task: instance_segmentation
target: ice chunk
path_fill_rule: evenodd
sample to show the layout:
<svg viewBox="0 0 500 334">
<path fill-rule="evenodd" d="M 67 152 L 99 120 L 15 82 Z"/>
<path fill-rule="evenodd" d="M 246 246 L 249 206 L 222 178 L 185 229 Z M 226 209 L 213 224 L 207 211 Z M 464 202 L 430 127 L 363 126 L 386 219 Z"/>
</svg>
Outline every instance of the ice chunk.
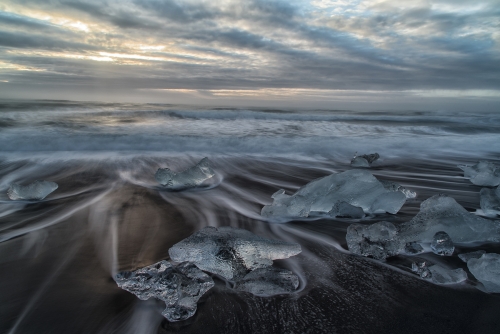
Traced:
<svg viewBox="0 0 500 334">
<path fill-rule="evenodd" d="M 411 270 L 420 276 L 420 277 L 425 279 L 430 278 L 432 277 L 432 273 L 429 270 L 426 262 L 414 262 L 413 261 Z"/>
<path fill-rule="evenodd" d="M 205 157 L 195 165 L 181 172 L 176 173 L 167 168 L 162 168 L 158 169 L 155 175 L 156 180 L 162 185 L 170 189 L 177 190 L 185 189 L 195 187 L 201 185 L 205 181 L 213 177 L 215 173 L 211 167 L 209 159 Z"/>
<path fill-rule="evenodd" d="M 429 280 L 436 284 L 454 284 L 462 282 L 467 279 L 467 275 L 465 271 L 461 268 L 455 269 L 447 269 L 438 265 L 433 265 L 429 266 L 426 262 L 413 262 L 412 265 L 412 271 L 418 274 L 422 278 Z"/>
<path fill-rule="evenodd" d="M 500 215 L 500 186 L 496 189 L 482 188 L 480 192 L 480 204 L 481 208 L 485 215 L 489 215 L 493 216 L 496 215 Z"/>
<path fill-rule="evenodd" d="M 346 238 L 348 248 L 352 253 L 365 256 L 371 256 L 376 259 L 381 260 L 399 254 L 403 248 L 396 228 L 392 223 L 383 221 L 369 225 L 351 224 L 348 228 Z"/>
<path fill-rule="evenodd" d="M 438 255 L 445 256 L 451 256 L 453 253 L 455 248 L 451 239 L 447 233 L 443 231 L 440 231 L 435 234 L 431 243 L 431 248 L 433 252 L 434 253 Z"/>
<path fill-rule="evenodd" d="M 328 214 L 332 217 L 358 218 L 362 218 L 365 216 L 364 212 L 362 208 L 351 205 L 348 203 L 344 201 L 339 201 L 334 204 L 332 208 Z"/>
<path fill-rule="evenodd" d="M 403 193 L 406 197 L 407 199 L 411 199 L 416 198 L 417 195 L 416 192 L 410 190 L 405 188 L 399 184 L 391 181 L 381 180 L 379 180 L 385 188 L 391 191 L 399 191 Z"/>
<path fill-rule="evenodd" d="M 351 161 L 351 166 L 356 167 L 370 167 L 371 164 L 380 157 L 378 153 L 374 153 L 374 154 L 363 155 L 359 156 L 354 156 L 352 160 Z"/>
<path fill-rule="evenodd" d="M 184 320 L 194 315 L 196 311 L 198 301 L 204 293 L 214 286 L 212 278 L 197 268 L 194 264 L 186 262 L 173 267 L 168 261 L 162 261 L 157 263 L 131 272 L 127 271 L 118 273 L 114 278 L 119 287 L 136 295 L 139 299 L 144 300 L 154 297 L 165 302 L 166 307 L 162 314 L 167 320 L 172 322 Z"/>
<path fill-rule="evenodd" d="M 187 238 L 174 245 L 169 251 L 170 256 L 172 260 L 178 262 L 189 261 L 195 263 L 198 268 L 211 273 L 217 274 L 228 279 L 236 279 L 244 277 L 248 272 L 256 269 L 271 266 L 274 260 L 287 258 L 295 255 L 301 252 L 301 248 L 299 244 L 267 239 L 258 236 L 246 230 L 229 227 L 205 227 Z"/>
<path fill-rule="evenodd" d="M 236 283 L 236 288 L 237 290 L 251 293 L 258 296 L 268 296 L 293 292 L 297 289 L 299 282 L 298 277 L 289 270 L 271 267 L 257 269 L 249 273 Z"/>
<path fill-rule="evenodd" d="M 464 177 L 469 179 L 473 184 L 481 186 L 498 186 L 500 183 L 500 165 L 491 162 L 485 161 L 480 161 L 475 165 L 471 166 L 463 165 L 458 165 L 458 167 L 464 171 Z"/>
<path fill-rule="evenodd" d="M 48 181 L 37 180 L 32 183 L 26 186 L 21 185 L 16 183 L 11 184 L 7 192 L 8 197 L 12 200 L 17 200 L 21 199 L 30 200 L 41 200 L 54 191 L 58 188 L 58 184 L 54 182 Z"/>
<path fill-rule="evenodd" d="M 434 236 L 437 232 L 444 231 L 450 236 L 454 243 L 464 243 L 496 241 L 500 241 L 500 221 L 493 221 L 479 217 L 469 212 L 459 204 L 451 197 L 444 195 L 435 195 L 421 203 L 420 211 L 414 218 L 409 221 L 399 225 L 399 236 L 406 242 L 432 242 Z"/>
<path fill-rule="evenodd" d="M 397 213 L 406 200 L 406 196 L 401 191 L 388 189 L 368 171 L 364 170 L 351 170 L 327 176 L 310 182 L 301 188 L 293 195 L 286 195 L 282 189 L 273 195 L 274 200 L 272 205 L 268 205 L 263 207 L 261 214 L 266 217 L 306 217 L 316 214 L 325 214 L 331 212 L 335 214 L 335 206 L 339 207 L 346 206 L 339 202 L 344 202 L 355 207 L 359 207 L 366 213 Z M 349 208 L 349 212 L 353 212 L 354 208 Z"/>
<path fill-rule="evenodd" d="M 431 278 L 432 282 L 438 284 L 454 284 L 462 282 L 467 279 L 467 275 L 465 271 L 461 268 L 455 269 L 447 269 L 442 267 L 438 265 L 429 266 L 428 269 L 432 275 Z"/>
<path fill-rule="evenodd" d="M 404 252 L 407 254 L 409 254 L 413 255 L 423 253 L 424 251 L 423 247 L 418 243 L 416 242 L 410 242 L 406 244 L 404 248 Z"/>
<path fill-rule="evenodd" d="M 492 253 L 487 253 L 478 258 L 472 258 L 467 261 L 467 265 L 470 271 L 478 281 L 479 280 L 484 286 L 487 292 L 500 293 L 500 255 Z"/>
<path fill-rule="evenodd" d="M 481 257 L 482 255 L 486 253 L 484 250 L 480 250 L 476 251 L 467 253 L 458 254 L 458 256 L 462 261 L 467 263 L 470 259 L 474 258 L 477 259 Z"/>
</svg>

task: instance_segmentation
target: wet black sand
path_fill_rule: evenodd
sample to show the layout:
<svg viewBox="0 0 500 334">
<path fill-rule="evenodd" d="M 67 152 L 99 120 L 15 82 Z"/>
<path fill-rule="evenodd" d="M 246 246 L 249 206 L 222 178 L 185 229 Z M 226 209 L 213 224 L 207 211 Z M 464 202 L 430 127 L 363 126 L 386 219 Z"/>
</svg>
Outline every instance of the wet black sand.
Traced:
<svg viewBox="0 0 500 334">
<path fill-rule="evenodd" d="M 164 192 L 157 187 L 152 176 L 158 166 L 173 162 L 185 166 L 199 158 L 174 157 L 158 158 L 138 156 L 111 159 L 35 160 L 0 160 L 1 178 L 20 176 L 28 182 L 41 178 L 57 182 L 61 187 L 42 202 L 12 204 L 2 193 L 0 226 L 0 333 L 498 333 L 500 329 L 500 295 L 483 293 L 475 287 L 477 283 L 470 272 L 468 281 L 458 285 L 438 286 L 419 279 L 408 270 L 412 258 L 396 257 L 383 263 L 349 254 L 345 244 L 345 231 L 351 220 L 313 220 L 274 224 L 258 219 L 261 206 L 271 202 L 270 195 L 280 188 L 292 191 L 313 179 L 349 168 L 347 163 L 333 159 L 302 160 L 267 158 L 211 157 L 221 182 L 216 188 L 183 192 Z M 223 281 L 215 278 L 216 286 L 202 298 L 194 317 L 180 323 L 168 323 L 161 315 L 162 303 L 153 300 L 141 301 L 131 294 L 117 287 L 111 276 L 117 271 L 134 269 L 168 258 L 169 247 L 207 225 L 242 227 L 265 237 L 299 242 L 304 252 L 291 259 L 276 261 L 276 265 L 292 269 L 300 278 L 299 292 L 291 295 L 262 298 L 229 289 Z M 384 220 L 399 222 L 408 220 L 417 213 L 420 202 L 435 194 L 444 193 L 452 196 L 469 211 L 479 208 L 479 188 L 462 178 L 456 163 L 474 162 L 455 158 L 430 157 L 417 160 L 383 160 L 372 171 L 376 176 L 398 182 L 418 193 L 417 199 L 408 202 L 397 215 L 379 215 L 362 220 L 367 223 Z M 443 259 L 433 255 L 425 256 L 466 270 L 466 265 L 456 257 Z M 499 245 L 486 245 L 478 248 L 499 252 Z M 473 250 L 459 247 L 457 251 Z"/>
</svg>

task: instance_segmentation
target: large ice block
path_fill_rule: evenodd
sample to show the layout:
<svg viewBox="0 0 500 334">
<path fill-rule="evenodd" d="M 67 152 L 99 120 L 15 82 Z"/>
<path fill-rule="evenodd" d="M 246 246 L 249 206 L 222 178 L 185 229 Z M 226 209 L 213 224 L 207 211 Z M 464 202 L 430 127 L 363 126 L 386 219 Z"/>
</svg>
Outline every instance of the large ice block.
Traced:
<svg viewBox="0 0 500 334">
<path fill-rule="evenodd" d="M 27 200 L 41 200 L 54 191 L 58 188 L 58 184 L 54 182 L 48 181 L 37 180 L 32 183 L 28 185 L 24 186 L 17 183 L 11 184 L 7 192 L 8 197 L 12 200 L 18 200 L 22 199 Z"/>
<path fill-rule="evenodd" d="M 348 228 L 346 238 L 348 248 L 352 253 L 365 256 L 371 256 L 376 259 L 381 260 L 399 254 L 402 250 L 404 246 L 398 236 L 397 228 L 392 223 L 383 221 L 369 225 L 351 224 Z"/>
<path fill-rule="evenodd" d="M 158 169 L 155 175 L 156 180 L 162 185 L 169 189 L 178 190 L 192 188 L 201 185 L 205 181 L 213 177 L 215 173 L 211 167 L 209 159 L 205 157 L 195 165 L 181 172 L 174 172 L 167 168 L 162 168 Z"/>
<path fill-rule="evenodd" d="M 500 221 L 494 221 L 479 217 L 469 212 L 459 204 L 451 197 L 444 195 L 435 195 L 422 202 L 419 213 L 409 221 L 398 225 L 399 235 L 402 240 L 406 243 L 411 242 L 432 242 L 434 235 L 438 232 L 443 231 L 447 233 L 454 243 L 491 242 L 495 242 L 500 241 Z"/>
<path fill-rule="evenodd" d="M 366 170 L 351 170 L 327 176 L 310 182 L 291 195 L 286 195 L 284 190 L 280 190 L 273 195 L 273 204 L 264 206 L 260 214 L 266 217 L 279 217 L 290 218 L 307 217 L 311 215 L 329 213 L 333 216 L 337 214 L 335 208 L 340 206 L 341 202 L 345 202 L 350 207 L 344 206 L 351 215 L 355 209 L 351 207 L 359 207 L 366 213 L 397 213 L 406 201 L 406 195 L 397 187 L 387 187 Z M 343 216 L 342 212 L 336 216 Z"/>
<path fill-rule="evenodd" d="M 297 288 L 299 284 L 298 277 L 289 270 L 271 267 L 264 268 L 261 268 L 254 270 L 249 273 L 236 283 L 236 290 L 248 292 L 258 296 L 270 296 L 274 295 L 294 292 Z"/>
<path fill-rule="evenodd" d="M 358 156 L 356 154 L 351 161 L 351 166 L 356 167 L 370 167 L 372 163 L 380 157 L 378 153 L 373 153 L 375 154 L 370 154 Z"/>
<path fill-rule="evenodd" d="M 500 165 L 491 162 L 485 161 L 480 161 L 475 165 L 470 166 L 464 165 L 458 165 L 458 167 L 464 171 L 464 177 L 469 179 L 473 184 L 481 186 L 498 186 L 500 183 Z"/>
<path fill-rule="evenodd" d="M 219 275 L 230 280 L 235 280 L 243 277 L 253 270 L 260 268 L 264 268 L 272 265 L 274 259 L 284 259 L 295 255 L 301 252 L 301 248 L 299 244 L 276 240 L 272 240 L 263 238 L 243 229 L 228 227 L 205 227 L 192 235 L 176 244 L 169 249 L 169 253 L 172 260 L 178 262 L 190 261 L 202 270 Z"/>
<path fill-rule="evenodd" d="M 198 301 L 204 293 L 214 286 L 212 278 L 197 268 L 194 264 L 187 262 L 174 266 L 165 260 L 157 263 L 131 272 L 129 271 L 120 272 L 115 276 L 115 280 L 119 287 L 136 295 L 139 299 L 144 300 L 154 297 L 165 302 L 166 307 L 162 314 L 167 320 L 172 322 L 184 320 L 194 315 L 196 311 Z"/>
<path fill-rule="evenodd" d="M 478 258 L 472 258 L 467 261 L 468 268 L 475 278 L 480 281 L 488 292 L 500 293 L 500 255 L 492 253 L 487 253 Z"/>
<path fill-rule="evenodd" d="M 482 255 L 486 253 L 484 250 L 480 250 L 476 251 L 467 253 L 458 254 L 458 256 L 462 261 L 467 263 L 469 260 L 474 258 L 477 259 L 481 257 Z"/>
<path fill-rule="evenodd" d="M 482 188 L 480 192 L 480 204 L 481 208 L 485 215 L 492 216 L 496 215 L 500 215 L 500 186 L 495 189 L 486 188 Z"/>
</svg>

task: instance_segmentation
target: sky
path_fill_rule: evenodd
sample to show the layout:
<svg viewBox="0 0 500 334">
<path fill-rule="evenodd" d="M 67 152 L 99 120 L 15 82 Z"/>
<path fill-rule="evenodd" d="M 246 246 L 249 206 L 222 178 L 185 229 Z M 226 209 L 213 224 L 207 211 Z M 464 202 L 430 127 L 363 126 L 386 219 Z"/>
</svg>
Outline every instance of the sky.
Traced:
<svg viewBox="0 0 500 334">
<path fill-rule="evenodd" d="M 500 0 L 365 0 L 288 0 L 0 0 L 0 98 L 19 99 L 57 99 L 125 102 L 150 102 L 219 105 L 346 109 L 447 109 L 500 111 Z"/>
</svg>

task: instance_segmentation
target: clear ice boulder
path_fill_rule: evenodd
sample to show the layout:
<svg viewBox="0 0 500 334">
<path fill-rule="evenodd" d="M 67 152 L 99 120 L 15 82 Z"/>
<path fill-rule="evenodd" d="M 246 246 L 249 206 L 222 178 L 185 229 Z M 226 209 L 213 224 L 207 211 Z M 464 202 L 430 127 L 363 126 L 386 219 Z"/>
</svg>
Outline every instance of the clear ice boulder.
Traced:
<svg viewBox="0 0 500 334">
<path fill-rule="evenodd" d="M 155 298 L 165 302 L 166 307 L 162 314 L 169 322 L 182 321 L 194 315 L 196 311 L 198 300 L 210 289 L 215 285 L 211 277 L 204 273 L 193 264 L 188 262 L 181 263 L 175 267 L 167 261 L 162 261 L 134 271 L 127 271 L 121 272 L 115 275 L 115 280 L 119 287 L 136 295 L 139 299 L 144 300 L 151 298 Z"/>
<path fill-rule="evenodd" d="M 229 227 L 205 227 L 171 247 L 169 251 L 170 258 L 176 262 L 190 261 L 202 270 L 219 275 L 229 280 L 235 280 L 243 278 L 251 271 L 272 266 L 273 260 L 289 258 L 300 253 L 301 249 L 299 244 L 276 240 L 267 239 L 256 235 L 247 230 Z"/>
<path fill-rule="evenodd" d="M 458 165 L 458 167 L 464 171 L 464 177 L 469 179 L 473 184 L 480 186 L 496 186 L 500 185 L 500 165 L 491 162 L 485 161 L 480 161 L 476 164 L 471 166 L 463 165 Z"/>
<path fill-rule="evenodd" d="M 481 257 L 482 255 L 486 253 L 484 250 L 480 250 L 476 251 L 467 253 L 458 254 L 458 256 L 462 261 L 466 263 L 471 259 L 477 259 Z"/>
<path fill-rule="evenodd" d="M 314 180 L 302 187 L 292 195 L 287 195 L 283 189 L 272 195 L 273 203 L 262 208 L 261 215 L 265 217 L 290 218 L 298 218 L 318 215 L 343 216 L 360 217 L 361 213 L 360 208 L 365 214 L 386 213 L 394 214 L 398 212 L 407 199 L 407 195 L 398 187 L 393 186 L 387 187 L 369 172 L 365 170 L 351 170 Z"/>
<path fill-rule="evenodd" d="M 451 256 L 453 253 L 455 248 L 453 242 L 450 237 L 447 233 L 443 231 L 438 231 L 433 237 L 433 239 L 430 246 L 433 253 L 434 253 L 441 256 Z"/>
<path fill-rule="evenodd" d="M 37 180 L 32 183 L 28 185 L 24 186 L 17 183 L 11 184 L 7 192 L 8 197 L 12 200 L 41 200 L 43 199 L 58 188 L 58 184 L 54 182 L 48 181 Z"/>
<path fill-rule="evenodd" d="M 492 253 L 487 253 L 478 258 L 472 258 L 467 261 L 467 267 L 477 280 L 481 282 L 485 288 L 486 291 L 494 293 L 500 293 L 500 255 Z"/>
<path fill-rule="evenodd" d="M 155 174 L 155 179 L 163 186 L 168 189 L 175 190 L 180 190 L 187 189 L 199 186 L 207 180 L 213 177 L 215 173 L 211 167 L 209 159 L 206 157 L 195 165 L 181 172 L 174 172 L 167 168 L 159 168 Z"/>
<path fill-rule="evenodd" d="M 453 198 L 446 195 L 435 195 L 422 202 L 419 213 L 409 221 L 398 225 L 398 230 L 400 238 L 406 243 L 410 242 L 431 243 L 435 234 L 441 231 L 447 233 L 454 243 L 496 242 L 500 241 L 500 222 L 486 219 L 469 212 L 454 200 Z"/>
<path fill-rule="evenodd" d="M 422 278 L 430 281 L 435 284 L 441 284 L 441 285 L 461 283 L 467 279 L 467 274 L 464 270 L 460 268 L 456 269 L 448 269 L 438 265 L 429 265 L 425 262 L 413 262 L 412 265 L 412 271 L 414 272 Z"/>
<path fill-rule="evenodd" d="M 480 205 L 481 209 L 485 215 L 490 216 L 500 215 L 500 186 L 495 189 L 485 188 L 480 189 Z"/>
</svg>

